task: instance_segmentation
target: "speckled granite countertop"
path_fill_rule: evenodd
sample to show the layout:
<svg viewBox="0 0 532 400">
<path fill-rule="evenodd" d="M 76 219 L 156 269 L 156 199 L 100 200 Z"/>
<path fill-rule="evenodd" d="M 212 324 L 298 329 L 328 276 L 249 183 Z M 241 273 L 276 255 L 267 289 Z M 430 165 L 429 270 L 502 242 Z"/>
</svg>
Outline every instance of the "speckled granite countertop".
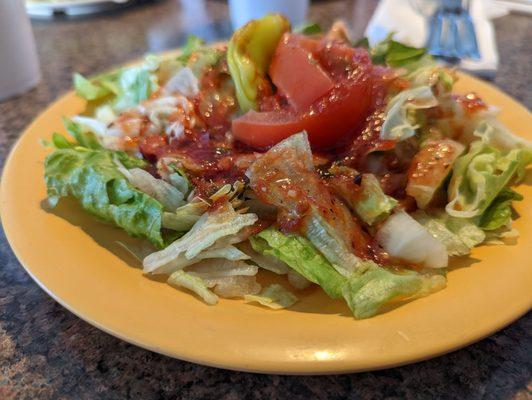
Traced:
<svg viewBox="0 0 532 400">
<path fill-rule="evenodd" d="M 436 398 L 485 399 L 532 399 L 532 317 L 530 313 L 502 331 L 472 346 L 433 360 L 390 370 L 341 376 L 307 377 L 272 376 L 233 372 L 201 366 L 168 358 L 133 346 L 102 332 L 82 321 L 56 303 L 32 281 L 19 264 L 2 234 L 0 238 L 0 399 L 172 399 L 176 398 L 235 399 L 290 398 L 351 399 L 431 399 Z M 95 18 L 53 22 L 33 22 L 34 30 L 42 65 L 43 81 L 36 89 L 22 96 L 0 103 L 0 161 L 2 165 L 11 146 L 25 127 L 44 107 L 69 88 L 72 71 L 91 74 L 137 57 L 148 51 L 158 51 L 181 45 L 190 32 L 211 40 L 227 37 L 231 31 L 226 3 L 222 1 L 168 0 L 156 2 Z M 495 21 L 502 65 L 494 83 L 528 106 L 532 107 L 532 20 L 525 16 L 511 15 Z M 327 26 L 335 18 L 341 16 L 354 27 L 355 34 L 361 34 L 377 2 L 359 1 L 320 1 L 312 5 L 310 18 Z"/>
</svg>

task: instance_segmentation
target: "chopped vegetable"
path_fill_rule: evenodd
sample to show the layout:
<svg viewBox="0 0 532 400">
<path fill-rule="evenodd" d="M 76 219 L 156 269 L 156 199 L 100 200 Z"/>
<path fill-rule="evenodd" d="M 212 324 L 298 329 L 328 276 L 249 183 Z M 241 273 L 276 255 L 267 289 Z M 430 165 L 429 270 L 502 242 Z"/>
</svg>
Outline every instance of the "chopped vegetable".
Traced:
<svg viewBox="0 0 532 400">
<path fill-rule="evenodd" d="M 378 181 L 373 174 L 363 174 L 361 182 L 361 194 L 360 198 L 355 205 L 355 210 L 358 216 L 365 222 L 370 225 L 372 225 L 387 217 L 392 211 L 397 204 L 397 200 L 384 194 Z"/>
<path fill-rule="evenodd" d="M 438 191 L 444 184 L 449 176 L 455 161 L 465 151 L 465 146 L 458 142 L 448 139 L 443 140 L 435 140 L 427 142 L 418 152 L 414 157 L 408 172 L 408 181 L 406 189 L 406 193 L 414 198 L 419 208 L 424 209 L 431 203 Z"/>
<path fill-rule="evenodd" d="M 133 187 L 119 170 L 116 164 L 115 159 L 127 167 L 135 167 L 143 165 L 142 161 L 128 156 L 124 153 L 107 150 L 95 150 L 82 147 L 57 149 L 45 159 L 45 171 L 47 190 L 49 200 L 52 205 L 56 204 L 60 197 L 71 195 L 75 197 L 86 211 L 106 221 L 112 222 L 124 229 L 132 236 L 143 236 L 159 247 L 163 247 L 163 240 L 161 234 L 161 222 L 163 207 L 158 201 Z"/>
<path fill-rule="evenodd" d="M 523 196 L 511 189 L 503 188 L 489 206 L 480 217 L 479 225 L 483 230 L 492 231 L 508 225 L 511 221 L 512 211 L 511 205 L 513 200 L 519 201 L 523 200 Z"/>
<path fill-rule="evenodd" d="M 214 305 L 218 303 L 218 296 L 211 292 L 208 288 L 204 281 L 200 278 L 191 274 L 187 273 L 182 270 L 178 270 L 171 274 L 167 281 L 167 283 L 173 286 L 183 288 L 190 290 L 195 293 L 204 300 L 204 302 L 210 305 Z"/>
<path fill-rule="evenodd" d="M 470 254 L 472 248 L 480 244 L 485 240 L 486 236 L 483 230 L 476 225 L 475 221 L 469 219 L 452 217 L 443 211 L 436 214 L 428 214 L 423 211 L 419 210 L 412 215 L 421 225 L 425 227 L 432 236 L 445 245 L 447 251 L 450 256 L 460 256 Z"/>
<path fill-rule="evenodd" d="M 446 207 L 446 211 L 452 216 L 464 218 L 470 218 L 482 215 L 503 188 L 508 185 L 514 175 L 518 179 L 524 176 L 525 167 L 532 162 L 532 148 L 516 148 L 504 153 L 492 147 L 481 141 L 476 141 L 471 146 L 469 152 L 459 158 L 454 165 L 453 172 L 448 191 L 449 202 Z"/>
<path fill-rule="evenodd" d="M 297 302 L 297 297 L 290 292 L 285 289 L 280 285 L 276 284 L 272 284 L 264 289 L 257 295 L 245 295 L 243 299 L 247 302 L 257 302 L 262 305 L 276 310 L 290 307 Z"/>
<path fill-rule="evenodd" d="M 383 248 L 393 257 L 399 260 L 403 260 L 410 263 L 421 265 L 428 268 L 443 268 L 447 267 L 448 261 L 448 255 L 445 246 L 431 235 L 426 229 L 409 215 L 403 211 L 398 211 L 387 219 L 379 229 L 376 237 Z"/>
<path fill-rule="evenodd" d="M 237 98 L 241 109 L 245 111 L 257 108 L 257 98 L 260 94 L 269 84 L 266 77 L 266 73 L 276 47 L 283 33 L 289 29 L 290 25 L 287 19 L 280 15 L 270 14 L 260 19 L 251 21 L 235 32 L 228 44 L 227 57 L 228 66 L 235 85 Z"/>
<path fill-rule="evenodd" d="M 430 87 L 426 86 L 419 87 L 401 92 L 389 101 L 381 131 L 380 138 L 384 140 L 397 140 L 399 141 L 407 139 L 415 135 L 419 126 L 417 125 L 414 111 L 436 107 L 438 102 Z"/>
</svg>

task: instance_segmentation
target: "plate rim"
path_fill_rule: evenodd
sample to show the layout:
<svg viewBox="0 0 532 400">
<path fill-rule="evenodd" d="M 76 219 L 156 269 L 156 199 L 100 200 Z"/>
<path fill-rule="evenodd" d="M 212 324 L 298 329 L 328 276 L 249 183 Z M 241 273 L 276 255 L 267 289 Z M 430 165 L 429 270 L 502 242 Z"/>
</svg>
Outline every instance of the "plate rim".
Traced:
<svg viewBox="0 0 532 400">
<path fill-rule="evenodd" d="M 20 264 L 41 289 L 56 301 L 79 318 L 110 335 L 144 349 L 178 359 L 203 365 L 230 370 L 269 374 L 296 375 L 321 375 L 370 371 L 385 369 L 418 362 L 440 356 L 468 346 L 481 340 L 504 328 L 528 312 L 532 307 L 532 299 L 520 308 L 512 308 L 513 312 L 507 313 L 501 318 L 495 318 L 490 321 L 497 321 L 488 324 L 482 332 L 478 333 L 467 340 L 420 356 L 410 357 L 394 362 L 383 363 L 378 366 L 372 366 L 360 368 L 356 366 L 356 360 L 330 360 L 326 362 L 312 363 L 314 367 L 306 368 L 298 368 L 309 361 L 303 360 L 298 362 L 282 360 L 278 360 L 278 368 L 260 366 L 256 368 L 252 367 L 243 359 L 236 360 L 216 361 L 211 357 L 193 357 L 167 351 L 163 348 L 140 342 L 120 331 L 106 326 L 93 319 L 72 307 L 66 300 L 57 295 L 35 276 L 25 259 L 12 239 L 11 227 L 7 226 L 4 218 L 6 198 L 7 197 L 5 179 L 15 156 L 19 150 L 23 138 L 38 122 L 41 117 L 52 109 L 75 95 L 74 90 L 70 90 L 54 100 L 46 107 L 27 125 L 10 150 L 3 166 L 0 188 L 0 212 L 2 224 L 7 241 Z M 498 95 L 504 97 L 530 114 L 526 106 L 514 99 L 490 82 L 483 81 L 459 71 L 459 75 L 464 75 L 471 79 L 496 91 Z M 164 54 L 175 52 L 171 51 Z"/>
</svg>

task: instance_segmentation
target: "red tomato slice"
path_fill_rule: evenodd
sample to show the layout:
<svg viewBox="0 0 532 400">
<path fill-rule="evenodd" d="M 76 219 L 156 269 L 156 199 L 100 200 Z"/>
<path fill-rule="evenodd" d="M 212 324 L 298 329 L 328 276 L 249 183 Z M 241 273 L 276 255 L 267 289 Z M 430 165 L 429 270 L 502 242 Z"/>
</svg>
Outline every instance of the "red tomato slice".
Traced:
<svg viewBox="0 0 532 400">
<path fill-rule="evenodd" d="M 292 106 L 281 106 L 280 110 L 260 112 L 251 111 L 232 121 L 232 131 L 235 138 L 253 148 L 266 149 L 293 134 L 306 130 L 313 149 L 323 149 L 334 148 L 344 144 L 347 137 L 358 129 L 368 115 L 372 105 L 372 92 L 373 80 L 371 72 L 371 64 L 365 51 L 334 43 L 323 45 L 319 42 L 311 43 L 312 39 L 302 39 L 293 36 L 285 43 L 281 43 L 281 48 L 272 62 L 272 72 L 280 93 L 289 96 L 298 104 L 311 104 L 302 109 Z M 313 47 L 317 50 L 314 55 L 319 62 L 318 70 L 307 63 L 304 67 L 300 68 L 302 54 L 308 54 Z M 318 78 L 320 70 L 325 71 L 328 79 L 334 82 L 334 87 L 323 94 L 316 100 L 315 96 L 327 86 L 326 79 Z M 322 82 L 314 85 L 315 80 Z"/>
<path fill-rule="evenodd" d="M 349 133 L 355 131 L 367 114 L 371 100 L 371 86 L 368 79 L 348 86 L 334 88 L 327 96 L 316 103 L 306 113 L 292 113 L 283 110 L 279 111 L 261 112 L 251 111 L 233 121 L 232 126 L 233 134 L 237 139 L 254 148 L 265 149 L 294 134 L 306 130 L 312 147 L 316 149 L 324 149 L 337 147 L 344 142 L 340 141 Z"/>
<path fill-rule="evenodd" d="M 318 99 L 333 89 L 334 83 L 332 80 L 322 68 L 311 52 L 300 46 L 292 40 L 289 40 L 291 35 L 285 34 L 278 45 L 269 68 L 269 73 L 270 77 L 280 93 L 286 97 L 295 110 L 300 111 L 305 110 Z M 297 71 L 293 72 L 296 65 Z"/>
</svg>

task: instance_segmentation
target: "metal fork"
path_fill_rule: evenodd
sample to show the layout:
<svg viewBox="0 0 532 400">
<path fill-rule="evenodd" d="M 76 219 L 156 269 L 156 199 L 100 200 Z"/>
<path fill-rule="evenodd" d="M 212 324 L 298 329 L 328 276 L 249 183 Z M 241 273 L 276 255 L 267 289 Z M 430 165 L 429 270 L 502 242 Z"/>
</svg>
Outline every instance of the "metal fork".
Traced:
<svg viewBox="0 0 532 400">
<path fill-rule="evenodd" d="M 439 0 L 439 5 L 430 20 L 429 33 L 427 44 L 428 52 L 435 56 L 440 57 L 450 63 L 458 63 L 461 59 L 468 58 L 478 60 L 480 56 L 475 30 L 469 11 L 470 0 Z"/>
</svg>

